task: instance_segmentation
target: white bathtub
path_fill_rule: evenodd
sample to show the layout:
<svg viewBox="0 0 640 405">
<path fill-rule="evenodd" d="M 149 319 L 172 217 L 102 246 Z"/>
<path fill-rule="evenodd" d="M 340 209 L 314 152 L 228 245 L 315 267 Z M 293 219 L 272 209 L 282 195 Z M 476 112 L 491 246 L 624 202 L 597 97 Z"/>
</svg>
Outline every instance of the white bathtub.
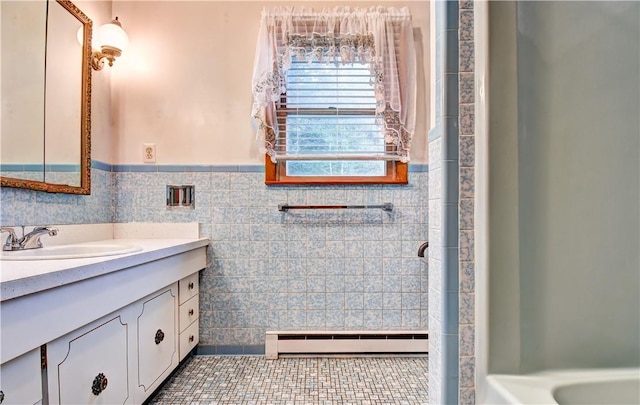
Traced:
<svg viewBox="0 0 640 405">
<path fill-rule="evenodd" d="M 565 370 L 557 370 L 525 375 L 489 375 L 487 379 L 486 404 L 581 404 L 614 405 L 640 404 L 640 369 L 636 368 L 621 369 Z"/>
</svg>

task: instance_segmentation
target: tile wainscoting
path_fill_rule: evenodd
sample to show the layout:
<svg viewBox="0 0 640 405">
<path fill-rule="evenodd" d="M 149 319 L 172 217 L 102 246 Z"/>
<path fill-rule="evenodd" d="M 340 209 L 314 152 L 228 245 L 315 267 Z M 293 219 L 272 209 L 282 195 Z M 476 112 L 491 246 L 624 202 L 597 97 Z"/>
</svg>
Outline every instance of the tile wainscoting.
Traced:
<svg viewBox="0 0 640 405">
<path fill-rule="evenodd" d="M 113 222 L 199 222 L 202 235 L 211 239 L 206 270 L 201 274 L 200 333 L 202 351 L 209 353 L 259 354 L 264 352 L 265 330 L 378 330 L 426 330 L 428 315 L 427 290 L 427 267 L 417 256 L 418 247 L 427 239 L 428 215 L 428 166 L 410 164 L 409 185 L 266 187 L 262 166 L 205 165 L 201 166 L 122 165 L 110 166 L 96 162 L 92 170 L 92 194 L 88 196 L 52 194 L 16 189 L 2 188 L 2 225 L 23 225 Z M 278 204 L 379 204 L 393 202 L 394 210 L 390 213 L 379 210 L 298 210 L 285 213 L 277 211 Z M 166 207 L 166 188 L 168 184 L 195 185 L 195 208 Z"/>
<path fill-rule="evenodd" d="M 260 166 L 243 166 L 221 171 L 159 172 L 114 171 L 114 222 L 198 221 L 201 225 L 201 234 L 211 239 L 209 262 L 201 280 L 200 337 L 203 350 L 209 353 L 263 353 L 265 330 L 284 330 L 425 329 L 427 324 L 427 269 L 417 256 L 418 247 L 427 237 L 427 207 L 428 175 L 427 171 L 411 171 L 409 186 L 266 187 Z M 346 204 L 379 204 L 390 201 L 395 207 L 392 213 L 375 210 L 302 210 L 279 212 L 277 206 L 282 203 L 317 205 Z M 166 184 L 193 184 L 195 188 L 195 208 L 166 208 L 165 203 Z"/>
</svg>

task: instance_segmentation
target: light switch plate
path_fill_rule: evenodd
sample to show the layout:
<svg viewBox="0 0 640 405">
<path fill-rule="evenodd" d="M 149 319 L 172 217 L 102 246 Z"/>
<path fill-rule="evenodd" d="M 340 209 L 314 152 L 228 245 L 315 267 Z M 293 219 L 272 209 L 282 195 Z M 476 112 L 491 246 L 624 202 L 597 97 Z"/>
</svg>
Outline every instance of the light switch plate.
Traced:
<svg viewBox="0 0 640 405">
<path fill-rule="evenodd" d="M 155 163 L 156 161 L 156 145 L 153 143 L 147 143 L 143 144 L 143 162 L 146 163 Z"/>
</svg>

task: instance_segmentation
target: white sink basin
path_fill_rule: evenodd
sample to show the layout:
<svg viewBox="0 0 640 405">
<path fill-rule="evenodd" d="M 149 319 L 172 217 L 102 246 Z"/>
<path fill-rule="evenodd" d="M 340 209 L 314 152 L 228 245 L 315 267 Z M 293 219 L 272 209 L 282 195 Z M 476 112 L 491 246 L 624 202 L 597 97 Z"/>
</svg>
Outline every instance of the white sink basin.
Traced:
<svg viewBox="0 0 640 405">
<path fill-rule="evenodd" d="M 1 251 L 0 256 L 0 260 L 9 261 L 42 260 L 65 259 L 72 259 L 96 257 L 116 255 L 138 252 L 143 249 L 138 246 L 130 244 L 117 242 L 108 242 L 100 241 L 66 245 L 54 246 L 17 251 Z"/>
</svg>

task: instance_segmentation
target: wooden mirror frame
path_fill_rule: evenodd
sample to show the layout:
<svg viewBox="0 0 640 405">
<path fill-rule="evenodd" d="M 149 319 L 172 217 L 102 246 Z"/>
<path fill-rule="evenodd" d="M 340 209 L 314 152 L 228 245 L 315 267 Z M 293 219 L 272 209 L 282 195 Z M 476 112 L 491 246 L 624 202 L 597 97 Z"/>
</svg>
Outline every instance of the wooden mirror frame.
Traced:
<svg viewBox="0 0 640 405">
<path fill-rule="evenodd" d="M 80 143 L 81 150 L 80 157 L 80 186 L 72 186 L 64 184 L 56 184 L 43 181 L 26 180 L 0 176 L 0 186 L 27 189 L 46 192 L 89 195 L 91 190 L 91 87 L 92 21 L 74 4 L 69 0 L 55 0 L 83 25 L 83 44 L 81 98 Z"/>
</svg>

